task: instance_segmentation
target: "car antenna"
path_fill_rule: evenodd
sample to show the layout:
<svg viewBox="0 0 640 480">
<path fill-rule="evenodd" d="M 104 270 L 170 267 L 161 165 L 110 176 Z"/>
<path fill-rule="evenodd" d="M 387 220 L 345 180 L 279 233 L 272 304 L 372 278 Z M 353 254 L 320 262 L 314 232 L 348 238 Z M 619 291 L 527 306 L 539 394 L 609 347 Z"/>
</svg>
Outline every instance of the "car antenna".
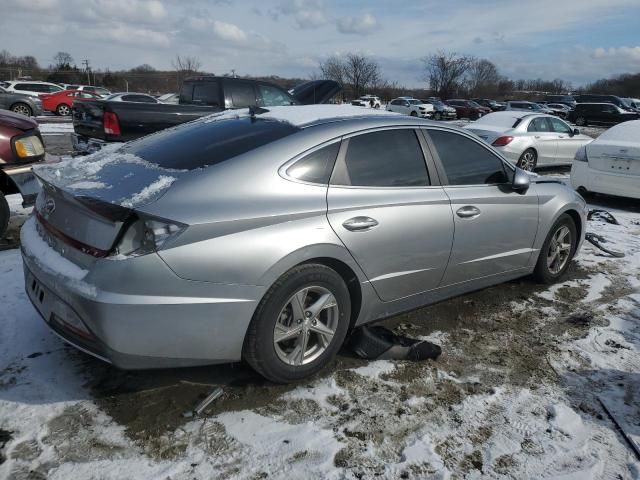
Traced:
<svg viewBox="0 0 640 480">
<path fill-rule="evenodd" d="M 269 110 L 256 106 L 249 106 L 249 113 L 252 120 L 255 120 L 256 115 L 258 115 L 269 112 Z"/>
</svg>

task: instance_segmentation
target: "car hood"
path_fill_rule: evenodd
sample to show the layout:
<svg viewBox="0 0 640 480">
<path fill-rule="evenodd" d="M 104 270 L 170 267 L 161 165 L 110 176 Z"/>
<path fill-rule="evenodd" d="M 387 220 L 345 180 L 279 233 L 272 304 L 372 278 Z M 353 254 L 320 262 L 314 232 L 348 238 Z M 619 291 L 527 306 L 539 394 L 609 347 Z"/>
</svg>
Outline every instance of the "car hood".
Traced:
<svg viewBox="0 0 640 480">
<path fill-rule="evenodd" d="M 37 122 L 26 116 L 9 111 L 4 110 L 0 110 L 0 124 L 8 126 L 24 131 L 35 129 L 38 125 Z"/>
<path fill-rule="evenodd" d="M 341 86 L 336 82 L 332 80 L 313 80 L 299 85 L 290 90 L 292 96 L 303 105 L 320 104 L 327 103 L 341 91 Z"/>
</svg>

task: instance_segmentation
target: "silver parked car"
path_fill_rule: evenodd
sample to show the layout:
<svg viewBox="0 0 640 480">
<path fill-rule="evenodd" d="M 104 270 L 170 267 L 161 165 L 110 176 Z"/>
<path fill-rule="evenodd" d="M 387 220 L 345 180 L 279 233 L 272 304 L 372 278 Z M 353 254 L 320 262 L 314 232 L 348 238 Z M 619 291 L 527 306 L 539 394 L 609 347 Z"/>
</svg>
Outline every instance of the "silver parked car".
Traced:
<svg viewBox="0 0 640 480">
<path fill-rule="evenodd" d="M 538 166 L 561 165 L 567 165 L 571 164 L 578 149 L 594 139 L 582 134 L 564 121 L 554 116 L 543 114 L 534 114 L 524 111 L 505 111 L 492 113 L 472 123 L 468 124 L 464 128 L 474 133 L 497 149 L 504 156 L 520 168 L 531 172 Z"/>
<path fill-rule="evenodd" d="M 278 382 L 296 381 L 319 371 L 338 352 L 350 328 L 474 290 L 533 273 L 542 281 L 551 283 L 563 275 L 585 236 L 585 202 L 577 193 L 559 182 L 538 182 L 502 158 L 495 150 L 464 130 L 415 118 L 355 107 L 314 105 L 231 111 L 207 117 L 119 146 L 111 146 L 93 155 L 37 169 L 43 187 L 32 218 L 25 223 L 21 235 L 27 293 L 35 306 L 53 331 L 76 347 L 125 369 L 208 364 L 244 360 L 268 379 Z"/>
</svg>

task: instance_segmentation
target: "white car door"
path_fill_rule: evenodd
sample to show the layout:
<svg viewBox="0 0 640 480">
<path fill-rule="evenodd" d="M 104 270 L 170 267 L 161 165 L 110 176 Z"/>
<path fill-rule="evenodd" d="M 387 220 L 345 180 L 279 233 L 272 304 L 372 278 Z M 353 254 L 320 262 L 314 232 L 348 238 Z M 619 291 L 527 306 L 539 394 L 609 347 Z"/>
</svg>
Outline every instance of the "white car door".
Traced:
<svg viewBox="0 0 640 480">
<path fill-rule="evenodd" d="M 556 157 L 558 141 L 558 134 L 552 131 L 552 126 L 547 117 L 540 116 L 532 119 L 527 128 L 528 135 L 532 135 L 533 145 L 537 153 L 537 165 L 551 164 L 556 161 Z"/>
<path fill-rule="evenodd" d="M 583 145 L 590 142 L 591 140 L 580 134 L 576 135 L 571 127 L 563 121 L 557 118 L 549 118 L 554 131 L 557 135 L 558 141 L 556 155 L 556 162 L 571 164 L 578 149 Z"/>
</svg>

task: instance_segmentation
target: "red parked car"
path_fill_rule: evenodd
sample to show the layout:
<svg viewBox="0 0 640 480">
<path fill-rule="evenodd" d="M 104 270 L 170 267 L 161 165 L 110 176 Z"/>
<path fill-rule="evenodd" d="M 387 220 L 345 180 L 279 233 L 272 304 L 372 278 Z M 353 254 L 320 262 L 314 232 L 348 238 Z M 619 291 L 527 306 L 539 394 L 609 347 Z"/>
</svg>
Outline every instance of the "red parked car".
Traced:
<svg viewBox="0 0 640 480">
<path fill-rule="evenodd" d="M 458 99 L 446 100 L 447 104 L 456 109 L 457 117 L 460 118 L 467 118 L 473 120 L 475 120 L 493 111 L 489 108 L 485 107 L 471 100 Z"/>
<path fill-rule="evenodd" d="M 71 109 L 74 101 L 83 100 L 93 100 L 103 98 L 99 95 L 88 91 L 68 90 L 62 90 L 62 91 L 49 94 L 41 94 L 39 96 L 42 101 L 44 110 L 56 113 L 57 115 L 66 116 L 71 115 Z"/>
<path fill-rule="evenodd" d="M 4 237 L 8 224 L 10 212 L 5 195 L 21 193 L 23 200 L 23 206 L 33 204 L 40 189 L 39 183 L 32 172 L 33 164 L 44 160 L 45 152 L 42 139 L 37 122 L 26 116 L 5 110 L 0 110 L 0 238 Z"/>
</svg>

